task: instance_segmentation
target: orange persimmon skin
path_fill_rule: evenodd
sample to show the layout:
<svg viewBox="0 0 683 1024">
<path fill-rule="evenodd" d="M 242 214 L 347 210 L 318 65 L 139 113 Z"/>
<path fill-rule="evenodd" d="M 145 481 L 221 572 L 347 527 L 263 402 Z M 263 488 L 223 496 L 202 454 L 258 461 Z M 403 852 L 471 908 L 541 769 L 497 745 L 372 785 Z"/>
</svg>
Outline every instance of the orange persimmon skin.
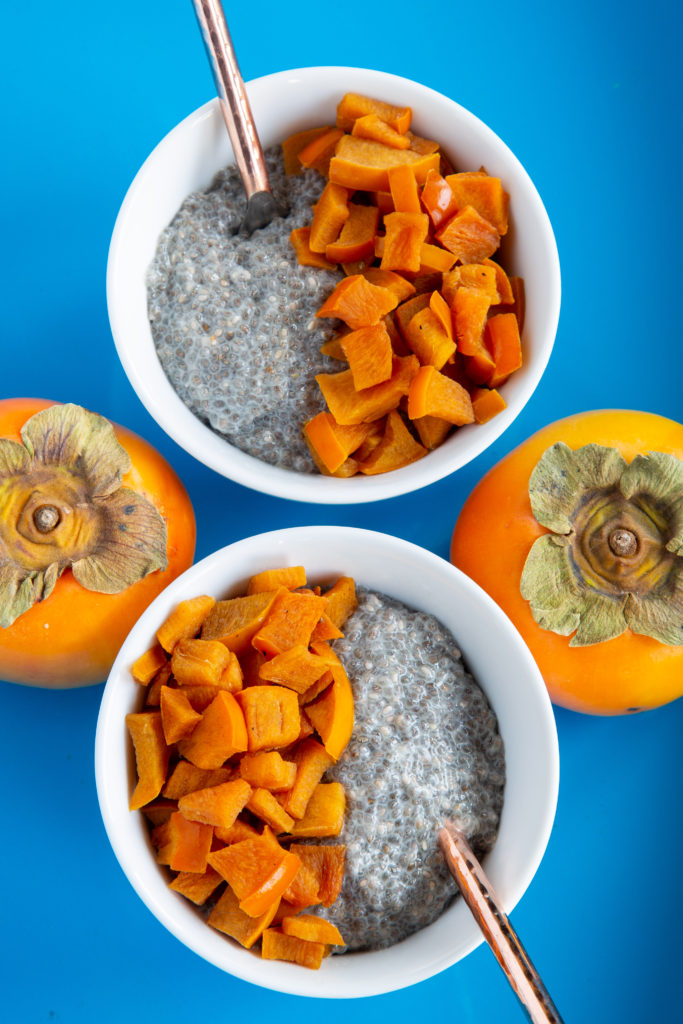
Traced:
<svg viewBox="0 0 683 1024">
<path fill-rule="evenodd" d="M 0 629 L 0 679 L 27 685 L 51 688 L 71 688 L 104 682 L 127 634 L 148 605 L 170 582 L 191 565 L 194 557 L 196 530 L 193 509 L 185 488 L 171 467 L 155 449 L 136 434 L 114 424 L 117 439 L 131 457 L 131 469 L 123 476 L 122 484 L 143 494 L 153 503 L 167 524 L 167 569 L 153 572 L 122 592 L 110 595 L 86 590 L 74 578 L 70 569 L 65 570 L 49 597 L 20 615 L 11 626 Z M 0 437 L 21 441 L 20 429 L 33 414 L 56 403 L 40 399 L 14 398 L 0 401 Z"/>
<path fill-rule="evenodd" d="M 683 425 L 652 413 L 622 410 L 601 410 L 577 414 L 551 424 L 533 435 L 491 469 L 470 494 L 455 525 L 451 546 L 451 561 L 487 591 L 512 620 L 532 652 L 555 704 L 580 712 L 602 715 L 613 715 L 656 708 L 683 695 L 683 646 L 670 646 L 628 630 L 615 639 L 584 647 L 569 647 L 569 638 L 541 628 L 533 619 L 528 603 L 520 596 L 519 584 L 525 560 L 535 539 L 548 531 L 533 518 L 528 492 L 529 475 L 545 450 L 561 440 L 574 450 L 591 442 L 618 449 L 628 463 L 638 454 L 652 451 L 665 452 L 683 460 Z"/>
</svg>

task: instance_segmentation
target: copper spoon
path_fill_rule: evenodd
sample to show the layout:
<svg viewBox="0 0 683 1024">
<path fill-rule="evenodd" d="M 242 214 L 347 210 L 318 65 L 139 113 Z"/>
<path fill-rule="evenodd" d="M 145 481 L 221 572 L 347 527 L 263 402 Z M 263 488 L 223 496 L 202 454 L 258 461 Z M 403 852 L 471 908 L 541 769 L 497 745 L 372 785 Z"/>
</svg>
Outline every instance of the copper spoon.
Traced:
<svg viewBox="0 0 683 1024">
<path fill-rule="evenodd" d="M 283 214 L 272 194 L 261 145 L 220 0 L 192 0 L 210 62 L 223 116 L 234 152 L 237 166 L 244 185 L 247 199 L 246 214 L 239 230 L 248 235 L 258 228 L 265 227 L 273 218 Z"/>
<path fill-rule="evenodd" d="M 562 1024 L 562 1019 L 525 950 L 506 916 L 500 907 L 492 887 L 463 833 L 448 821 L 438 834 L 439 844 L 449 869 L 471 911 L 512 987 L 533 1024 Z"/>
</svg>

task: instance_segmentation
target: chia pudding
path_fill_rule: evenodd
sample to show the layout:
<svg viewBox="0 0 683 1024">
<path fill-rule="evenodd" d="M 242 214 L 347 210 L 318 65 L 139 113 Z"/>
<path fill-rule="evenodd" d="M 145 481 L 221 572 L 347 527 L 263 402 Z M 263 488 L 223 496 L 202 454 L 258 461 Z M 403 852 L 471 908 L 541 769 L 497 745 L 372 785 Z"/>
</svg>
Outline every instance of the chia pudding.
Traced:
<svg viewBox="0 0 683 1024">
<path fill-rule="evenodd" d="M 157 355 L 175 391 L 194 414 L 237 448 L 267 463 L 304 473 L 318 472 L 302 436 L 302 424 L 325 406 L 314 375 L 336 369 L 335 361 L 320 353 L 320 346 L 335 333 L 333 326 L 313 317 L 342 275 L 337 272 L 301 266 L 288 239 L 292 229 L 310 220 L 311 209 L 321 192 L 321 177 L 314 169 L 296 175 L 285 175 L 280 146 L 265 151 L 266 162 L 273 194 L 290 211 L 285 218 L 277 218 L 248 238 L 231 231 L 241 221 L 245 208 L 244 188 L 235 166 L 221 170 L 208 189 L 190 194 L 160 238 L 147 277 L 148 314 Z"/>
<path fill-rule="evenodd" d="M 341 840 L 348 846 L 343 889 L 329 913 L 352 950 L 376 949 L 392 945 L 434 921 L 453 900 L 457 891 L 437 845 L 437 833 L 447 819 L 456 820 L 480 858 L 493 846 L 497 835 L 505 784 L 504 750 L 496 719 L 484 694 L 464 666 L 452 635 L 430 614 L 412 611 L 392 598 L 359 587 L 357 609 L 345 624 L 345 637 L 334 644 L 355 690 L 355 722 L 353 736 L 338 764 L 327 775 L 343 783 L 348 803 Z"/>
</svg>

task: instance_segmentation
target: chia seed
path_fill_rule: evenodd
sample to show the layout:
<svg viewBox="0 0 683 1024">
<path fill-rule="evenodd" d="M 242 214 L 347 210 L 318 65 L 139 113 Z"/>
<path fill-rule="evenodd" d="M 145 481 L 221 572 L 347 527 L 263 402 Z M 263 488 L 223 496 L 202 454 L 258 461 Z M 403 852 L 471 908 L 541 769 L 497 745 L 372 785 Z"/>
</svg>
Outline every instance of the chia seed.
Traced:
<svg viewBox="0 0 683 1024">
<path fill-rule="evenodd" d="M 231 227 L 241 222 L 245 209 L 244 188 L 235 166 L 220 171 L 209 188 L 187 196 L 170 225 L 162 232 L 147 277 L 148 315 L 156 351 L 167 377 L 180 398 L 197 417 L 241 451 L 270 464 L 308 474 L 317 471 L 301 433 L 304 422 L 326 407 L 314 375 L 340 368 L 336 362 L 320 353 L 320 346 L 336 333 L 333 324 L 313 317 L 340 278 L 339 272 L 301 266 L 288 239 L 292 229 L 311 222 L 311 208 L 321 195 L 322 179 L 314 169 L 297 175 L 285 175 L 279 145 L 266 151 L 266 163 L 273 194 L 290 212 L 248 237 L 232 234 Z"/>
<path fill-rule="evenodd" d="M 357 609 L 345 625 L 345 637 L 334 644 L 353 686 L 355 706 L 354 733 L 341 759 L 325 776 L 343 783 L 347 798 L 346 820 L 339 840 L 348 846 L 343 890 L 327 914 L 344 936 L 349 950 L 377 949 L 392 945 L 431 923 L 452 903 L 457 891 L 437 845 L 437 834 L 447 818 L 461 826 L 479 858 L 495 843 L 503 801 L 505 778 L 504 750 L 495 715 L 479 686 L 464 666 L 453 637 L 433 616 L 411 610 L 392 598 L 359 587 Z M 372 658 L 368 659 L 368 637 L 372 630 Z"/>
</svg>

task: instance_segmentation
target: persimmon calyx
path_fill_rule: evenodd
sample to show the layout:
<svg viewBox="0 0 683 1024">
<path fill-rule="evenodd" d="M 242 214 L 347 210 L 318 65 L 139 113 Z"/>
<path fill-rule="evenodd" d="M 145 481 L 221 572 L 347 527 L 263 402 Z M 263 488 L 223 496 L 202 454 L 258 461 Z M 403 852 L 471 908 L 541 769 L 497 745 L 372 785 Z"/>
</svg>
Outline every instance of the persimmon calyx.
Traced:
<svg viewBox="0 0 683 1024">
<path fill-rule="evenodd" d="M 49 596 L 63 570 L 70 567 L 79 583 L 87 589 L 104 593 L 119 593 L 154 570 L 166 568 L 167 525 L 152 503 L 134 490 L 121 486 L 122 477 L 130 469 L 130 458 L 117 439 L 112 425 L 105 418 L 72 404 L 52 406 L 33 415 L 21 429 L 21 442 L 0 438 L 0 626 L 7 627 L 36 602 Z"/>
<path fill-rule="evenodd" d="M 543 628 L 571 638 L 570 646 L 586 646 L 614 638 L 628 629 L 668 645 L 683 645 L 683 462 L 670 454 L 655 452 L 636 456 L 630 465 L 616 449 L 593 444 L 574 450 L 561 442 L 546 450 L 530 475 L 529 490 L 532 511 L 537 521 L 549 531 L 534 542 L 525 562 L 520 583 L 521 595 L 528 601 L 535 621 Z"/>
</svg>

